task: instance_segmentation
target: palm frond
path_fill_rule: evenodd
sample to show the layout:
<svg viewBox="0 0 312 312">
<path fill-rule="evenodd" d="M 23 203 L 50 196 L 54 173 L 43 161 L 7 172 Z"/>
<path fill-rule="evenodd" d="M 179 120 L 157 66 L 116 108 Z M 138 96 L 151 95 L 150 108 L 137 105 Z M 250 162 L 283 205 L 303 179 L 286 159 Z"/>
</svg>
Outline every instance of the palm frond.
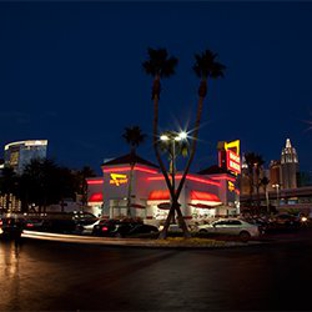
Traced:
<svg viewBox="0 0 312 312">
<path fill-rule="evenodd" d="M 169 77 L 174 74 L 175 74 L 175 67 L 176 67 L 178 63 L 178 59 L 172 55 L 169 59 L 168 57 L 168 53 L 166 49 L 162 48 L 158 49 L 148 48 L 148 60 L 143 62 L 142 64 L 145 71 L 148 75 L 154 76 L 154 77 L 158 75 L 165 78 Z"/>
<path fill-rule="evenodd" d="M 216 58 L 218 57 L 218 53 L 214 53 L 210 50 L 206 50 L 201 54 L 195 54 L 195 63 L 193 67 L 193 69 L 196 75 L 200 78 L 206 78 L 210 77 L 214 79 L 220 77 L 224 77 L 224 72 L 226 68 L 222 63 L 216 62 Z"/>
</svg>

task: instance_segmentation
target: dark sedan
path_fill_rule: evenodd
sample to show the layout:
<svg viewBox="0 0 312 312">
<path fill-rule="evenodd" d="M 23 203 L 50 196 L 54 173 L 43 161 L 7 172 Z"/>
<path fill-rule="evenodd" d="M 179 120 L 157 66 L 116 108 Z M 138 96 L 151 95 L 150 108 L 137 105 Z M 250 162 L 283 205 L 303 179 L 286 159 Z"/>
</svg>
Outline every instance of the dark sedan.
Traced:
<svg viewBox="0 0 312 312">
<path fill-rule="evenodd" d="M 273 217 L 273 225 L 280 227 L 298 227 L 301 225 L 301 221 L 299 217 L 289 214 L 285 213 L 281 213 L 276 215 Z"/>
<path fill-rule="evenodd" d="M 127 220 L 107 220 L 102 222 L 94 226 L 92 234 L 97 236 L 114 237 L 122 237 L 137 236 L 141 234 L 148 234 L 158 232 L 158 228 L 154 226 L 146 224 L 142 222 Z"/>
<path fill-rule="evenodd" d="M 159 233 L 159 229 L 155 226 L 147 224 L 141 223 L 139 223 L 133 227 L 126 235 L 127 236 L 141 236 L 139 237 L 145 236 L 149 236 L 150 234 L 154 234 Z"/>
<path fill-rule="evenodd" d="M 94 226 L 92 234 L 97 236 L 114 237 L 122 237 L 133 228 L 136 223 L 136 222 L 129 221 L 113 220 L 107 220 L 102 222 L 101 222 L 97 225 Z"/>
<path fill-rule="evenodd" d="M 15 239 L 20 237 L 23 231 L 23 224 L 24 220 L 22 219 L 11 217 L 4 217 L 0 218 L 0 237 L 5 238 L 11 238 Z"/>
</svg>

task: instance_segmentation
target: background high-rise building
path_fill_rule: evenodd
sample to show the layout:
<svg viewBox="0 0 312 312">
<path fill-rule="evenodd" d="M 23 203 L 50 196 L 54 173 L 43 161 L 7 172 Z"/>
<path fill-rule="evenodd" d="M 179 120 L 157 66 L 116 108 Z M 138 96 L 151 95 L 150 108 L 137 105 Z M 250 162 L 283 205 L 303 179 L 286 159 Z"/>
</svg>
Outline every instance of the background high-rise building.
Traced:
<svg viewBox="0 0 312 312">
<path fill-rule="evenodd" d="M 281 184 L 282 189 L 288 189 L 297 188 L 297 178 L 299 170 L 299 165 L 296 150 L 294 147 L 292 147 L 290 139 L 287 139 L 285 148 L 282 149 L 281 158 L 281 170 L 282 176 L 281 174 L 282 179 Z"/>
<path fill-rule="evenodd" d="M 281 162 L 278 160 L 273 160 L 270 162 L 269 169 L 269 177 L 271 185 L 281 185 L 282 178 L 281 173 Z"/>
<path fill-rule="evenodd" d="M 4 146 L 4 165 L 13 167 L 16 173 L 21 174 L 27 164 L 29 164 L 32 159 L 41 158 L 39 159 L 46 158 L 47 154 L 47 150 L 48 140 L 28 140 L 24 141 L 12 142 Z"/>
</svg>

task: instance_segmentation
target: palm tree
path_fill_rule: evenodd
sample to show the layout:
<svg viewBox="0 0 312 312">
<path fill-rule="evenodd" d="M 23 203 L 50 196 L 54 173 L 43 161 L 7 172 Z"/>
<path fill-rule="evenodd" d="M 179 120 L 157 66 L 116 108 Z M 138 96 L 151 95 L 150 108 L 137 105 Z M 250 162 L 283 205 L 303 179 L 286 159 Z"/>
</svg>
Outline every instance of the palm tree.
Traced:
<svg viewBox="0 0 312 312">
<path fill-rule="evenodd" d="M 206 50 L 202 55 L 195 54 L 196 62 L 193 68 L 196 74 L 201 80 L 198 92 L 199 98 L 197 110 L 197 114 L 191 148 L 190 156 L 187 163 L 180 183 L 176 191 L 172 186 L 164 165 L 160 156 L 158 140 L 158 105 L 160 94 L 160 78 L 169 76 L 175 73 L 175 67 L 177 64 L 177 59 L 172 56 L 169 60 L 166 49 L 152 50 L 154 49 L 148 49 L 150 59 L 142 64 L 147 74 L 153 75 L 154 79 L 152 90 L 152 98 L 154 102 L 154 114 L 153 131 L 154 137 L 153 144 L 158 162 L 159 162 L 161 170 L 164 176 L 171 195 L 172 203 L 171 207 L 169 211 L 161 237 L 165 239 L 170 222 L 174 215 L 174 211 L 176 211 L 185 237 L 189 237 L 190 235 L 183 217 L 178 200 L 181 192 L 188 172 L 195 154 L 198 135 L 202 113 L 203 103 L 207 93 L 207 88 L 208 78 L 217 79 L 215 78 L 223 77 L 225 66 L 216 61 L 217 54 L 212 53 L 210 50 Z"/>
<path fill-rule="evenodd" d="M 140 127 L 138 126 L 134 126 L 130 127 L 126 127 L 122 136 L 130 146 L 131 150 L 130 153 L 132 154 L 136 154 L 136 151 L 137 147 L 145 141 L 146 135 L 142 133 L 142 131 Z"/>
<path fill-rule="evenodd" d="M 245 153 L 245 157 L 246 163 L 248 167 L 248 176 L 250 188 L 249 190 L 250 192 L 250 200 L 251 204 L 253 202 L 252 197 L 254 188 L 255 190 L 256 188 L 257 200 L 257 205 L 259 208 L 259 191 L 261 184 L 261 179 L 260 177 L 263 165 L 265 162 L 262 157 L 262 156 L 253 152 L 247 152 L 249 153 Z"/>
<path fill-rule="evenodd" d="M 257 197 L 257 207 L 259 211 L 260 205 L 259 191 L 262 184 L 261 182 L 262 178 L 263 166 L 265 162 L 261 155 L 257 155 L 256 159 L 255 168 L 255 185 Z"/>
<path fill-rule="evenodd" d="M 249 200 L 251 206 L 253 203 L 254 184 L 254 163 L 255 165 L 257 155 L 253 152 L 248 152 L 244 154 L 244 155 L 247 166 L 247 173 L 249 184 Z"/>
<path fill-rule="evenodd" d="M 162 78 L 167 78 L 175 74 L 175 69 L 178 63 L 178 59 L 173 56 L 169 57 L 166 49 L 158 49 L 148 48 L 148 53 L 149 59 L 142 64 L 144 69 L 147 74 L 153 77 L 152 94 L 151 98 L 152 98 L 154 106 L 153 125 L 153 145 L 156 157 L 170 193 L 172 201 L 172 205 L 169 211 L 162 237 L 166 237 L 167 232 L 171 219 L 173 216 L 174 209 L 175 191 L 172 187 L 167 171 L 161 157 L 160 150 L 159 141 L 158 120 L 159 106 L 159 102 L 161 90 L 161 82 L 160 82 Z"/>
<path fill-rule="evenodd" d="M 83 207 L 87 207 L 88 197 L 88 189 L 87 178 L 92 177 L 96 177 L 96 174 L 93 169 L 89 166 L 85 165 L 79 170 L 73 172 L 74 178 L 74 185 L 76 196 L 76 201 L 79 201 Z"/>
<path fill-rule="evenodd" d="M 210 50 L 206 50 L 201 54 L 195 54 L 195 63 L 193 67 L 194 72 L 200 80 L 200 84 L 198 90 L 198 97 L 197 112 L 194 129 L 194 133 L 192 135 L 192 143 L 190 149 L 190 155 L 187 163 L 181 180 L 176 195 L 178 198 L 181 192 L 191 165 L 196 151 L 198 137 L 202 114 L 204 101 L 207 94 L 208 88 L 208 79 L 217 79 L 224 76 L 224 74 L 226 67 L 222 64 L 216 61 L 218 54 L 214 53 Z M 185 233 L 187 232 L 187 228 L 185 223 L 182 225 Z M 182 219 L 181 211 L 177 210 L 178 216 Z"/>
<path fill-rule="evenodd" d="M 261 185 L 263 188 L 265 195 L 266 199 L 267 213 L 271 212 L 270 211 L 269 207 L 270 207 L 268 192 L 267 188 L 270 182 L 270 181 L 265 175 L 261 180 Z"/>
<path fill-rule="evenodd" d="M 31 160 L 29 164 L 26 165 L 21 178 L 21 189 L 23 189 L 20 195 L 22 202 L 23 200 L 29 203 L 33 203 L 39 207 L 39 212 L 45 211 L 48 205 L 57 203 L 65 197 L 72 195 L 74 192 L 72 188 L 73 184 L 72 178 L 69 169 L 65 168 L 59 167 L 54 160 L 50 159 L 37 158 Z"/>
<path fill-rule="evenodd" d="M 131 150 L 130 151 L 130 170 L 128 187 L 127 204 L 127 217 L 131 217 L 131 198 L 132 188 L 133 170 L 135 165 L 135 161 L 136 149 L 139 145 L 143 143 L 146 137 L 146 135 L 142 133 L 141 127 L 137 126 L 133 126 L 131 127 L 126 127 L 124 132 L 122 136 L 130 146 Z"/>
</svg>

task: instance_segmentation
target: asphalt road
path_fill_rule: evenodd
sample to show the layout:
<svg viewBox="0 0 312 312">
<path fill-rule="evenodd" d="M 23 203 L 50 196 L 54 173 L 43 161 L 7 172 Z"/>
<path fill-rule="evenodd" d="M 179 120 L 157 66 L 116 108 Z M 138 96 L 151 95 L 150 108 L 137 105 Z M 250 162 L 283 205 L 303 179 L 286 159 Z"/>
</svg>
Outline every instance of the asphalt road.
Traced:
<svg viewBox="0 0 312 312">
<path fill-rule="evenodd" d="M 115 247 L 23 239 L 20 243 L 0 241 L 0 311 L 175 311 L 311 311 L 311 291 L 310 287 L 312 275 L 312 239 L 311 232 L 300 233 L 287 233 L 272 243 L 265 243 L 248 247 L 207 250 L 194 250 L 160 249 L 125 247 Z"/>
</svg>

